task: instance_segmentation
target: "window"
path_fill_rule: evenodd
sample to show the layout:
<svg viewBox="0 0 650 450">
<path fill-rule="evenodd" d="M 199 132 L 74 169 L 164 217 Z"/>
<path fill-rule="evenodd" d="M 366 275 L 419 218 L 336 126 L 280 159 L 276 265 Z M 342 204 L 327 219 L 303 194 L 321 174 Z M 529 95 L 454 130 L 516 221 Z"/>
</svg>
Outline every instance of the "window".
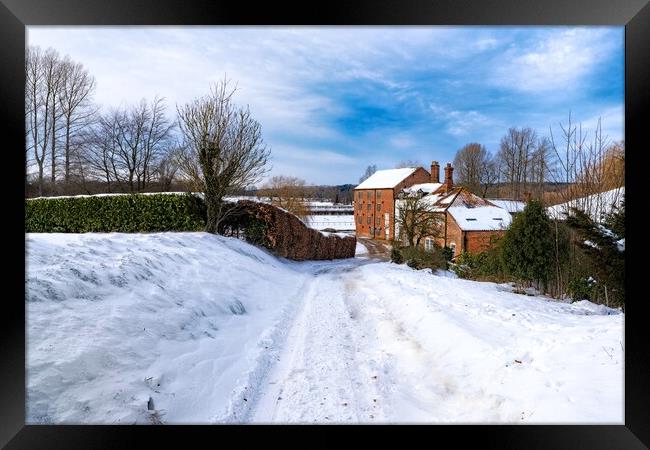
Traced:
<svg viewBox="0 0 650 450">
<path fill-rule="evenodd" d="M 372 210 L 372 205 L 369 203 L 367 206 L 367 210 L 370 211 Z"/>
<path fill-rule="evenodd" d="M 363 201 L 362 200 L 362 192 L 360 191 L 359 190 L 358 197 L 359 202 Z"/>
<path fill-rule="evenodd" d="M 381 226 L 381 220 L 379 217 L 375 219 L 377 220 L 375 221 L 377 226 Z"/>
<path fill-rule="evenodd" d="M 377 211 L 381 211 L 381 205 L 379 204 L 377 204 Z"/>
<path fill-rule="evenodd" d="M 370 199 L 371 197 L 371 192 L 369 191 L 367 191 L 367 198 Z"/>
<path fill-rule="evenodd" d="M 367 224 L 370 225 L 371 223 L 371 217 L 367 217 Z"/>
<path fill-rule="evenodd" d="M 362 219 L 361 216 L 358 216 L 358 223 L 361 224 L 362 223 Z"/>
<path fill-rule="evenodd" d="M 380 199 L 381 197 L 381 195 L 382 191 L 377 191 L 377 198 Z"/>
<path fill-rule="evenodd" d="M 434 249 L 434 240 L 431 238 L 425 238 L 425 251 L 432 252 Z"/>
</svg>

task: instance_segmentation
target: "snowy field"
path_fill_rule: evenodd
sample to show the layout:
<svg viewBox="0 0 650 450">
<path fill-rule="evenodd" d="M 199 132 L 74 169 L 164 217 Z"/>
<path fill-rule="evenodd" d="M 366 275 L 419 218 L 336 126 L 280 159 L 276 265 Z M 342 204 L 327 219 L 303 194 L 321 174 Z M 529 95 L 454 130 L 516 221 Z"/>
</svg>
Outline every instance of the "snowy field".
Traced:
<svg viewBox="0 0 650 450">
<path fill-rule="evenodd" d="M 298 263 L 276 258 L 264 251 L 237 240 L 200 233 L 108 234 L 27 234 L 27 423 L 302 423 L 623 423 L 624 313 L 587 302 L 565 304 L 544 298 L 512 294 L 506 286 L 456 279 L 447 272 L 437 275 L 371 259 L 358 243 L 356 259 Z"/>
<path fill-rule="evenodd" d="M 332 228 L 341 231 L 346 231 L 355 230 L 354 215 L 312 215 L 307 217 L 306 223 L 310 227 L 318 230 L 322 230 L 328 228 Z"/>
</svg>

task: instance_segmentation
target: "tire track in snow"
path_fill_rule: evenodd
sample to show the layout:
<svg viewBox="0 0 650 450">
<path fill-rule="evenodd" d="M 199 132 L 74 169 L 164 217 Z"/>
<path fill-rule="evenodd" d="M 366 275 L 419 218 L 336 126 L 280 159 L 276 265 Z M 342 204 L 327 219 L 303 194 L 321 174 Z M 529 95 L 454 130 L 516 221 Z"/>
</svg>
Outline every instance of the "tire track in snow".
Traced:
<svg viewBox="0 0 650 450">
<path fill-rule="evenodd" d="M 343 281 L 360 262 L 356 262 L 352 265 L 338 264 L 319 268 L 305 295 L 304 305 L 291 327 L 281 359 L 270 372 L 260 389 L 261 395 L 257 398 L 248 421 L 257 423 L 284 422 L 310 423 L 369 422 L 378 415 L 377 393 L 369 389 L 371 379 L 363 369 L 364 364 L 356 359 L 356 345 L 359 339 L 355 334 L 356 328 L 345 300 L 346 293 Z"/>
<path fill-rule="evenodd" d="M 460 420 L 468 422 L 477 421 L 476 411 L 480 411 L 482 420 L 495 421 L 502 419 L 501 403 L 503 399 L 478 389 L 467 391 L 440 367 L 436 357 L 390 311 L 380 298 L 361 282 L 357 268 L 369 262 L 356 261 L 353 265 L 340 263 L 315 265 L 312 279 L 305 291 L 300 311 L 294 316 L 277 362 L 255 389 L 258 393 L 245 421 L 257 423 L 441 423 Z"/>
</svg>

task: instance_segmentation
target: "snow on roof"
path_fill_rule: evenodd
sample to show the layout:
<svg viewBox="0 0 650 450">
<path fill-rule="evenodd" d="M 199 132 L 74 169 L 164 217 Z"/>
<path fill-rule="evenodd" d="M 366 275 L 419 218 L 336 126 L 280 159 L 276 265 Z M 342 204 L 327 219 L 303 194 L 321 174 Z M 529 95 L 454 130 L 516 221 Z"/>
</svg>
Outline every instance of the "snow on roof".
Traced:
<svg viewBox="0 0 650 450">
<path fill-rule="evenodd" d="M 421 191 L 424 193 L 430 193 L 434 192 L 443 185 L 440 183 L 423 183 L 419 184 L 415 184 L 402 190 L 406 192 L 411 193 L 415 193 Z"/>
<path fill-rule="evenodd" d="M 463 231 L 485 231 L 506 229 L 510 224 L 512 219 L 510 213 L 506 210 L 502 208 L 494 206 L 480 206 L 471 208 L 458 206 L 451 206 L 448 211 Z"/>
<path fill-rule="evenodd" d="M 506 210 L 510 213 L 515 213 L 522 212 L 526 206 L 526 202 L 507 199 L 486 199 L 491 203 Z"/>
<path fill-rule="evenodd" d="M 453 195 L 448 195 L 448 196 L 441 198 L 439 201 L 440 204 L 448 204 L 452 202 L 455 198 Z"/>
<path fill-rule="evenodd" d="M 601 221 L 601 214 L 612 212 L 614 206 L 619 207 L 625 194 L 625 186 L 600 193 L 575 199 L 571 201 L 547 207 L 547 213 L 552 218 L 565 219 L 563 212 L 569 212 L 569 207 L 575 207 L 584 211 L 595 221 Z"/>
<path fill-rule="evenodd" d="M 416 171 L 418 168 L 402 168 L 398 169 L 378 170 L 373 175 L 357 186 L 355 189 L 374 189 L 393 188 L 407 177 Z"/>
</svg>

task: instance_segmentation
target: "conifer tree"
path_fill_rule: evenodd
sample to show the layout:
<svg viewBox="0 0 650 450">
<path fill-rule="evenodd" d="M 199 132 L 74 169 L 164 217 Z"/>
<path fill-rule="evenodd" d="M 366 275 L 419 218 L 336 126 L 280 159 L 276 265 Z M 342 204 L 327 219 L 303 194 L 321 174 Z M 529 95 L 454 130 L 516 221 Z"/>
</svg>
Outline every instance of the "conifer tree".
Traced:
<svg viewBox="0 0 650 450">
<path fill-rule="evenodd" d="M 534 284 L 546 290 L 553 263 L 553 251 L 554 245 L 550 225 L 550 221 L 541 203 L 537 201 L 530 201 L 522 213 L 515 217 L 509 229 L 504 236 L 502 254 L 504 267 L 509 274 L 518 280 Z"/>
<path fill-rule="evenodd" d="M 624 306 L 625 288 L 625 270 L 624 247 L 620 242 L 624 237 L 624 227 L 625 207 L 624 202 L 619 209 L 607 215 L 604 220 L 604 225 L 596 222 L 589 216 L 579 209 L 572 208 L 567 218 L 567 224 L 577 232 L 577 245 L 582 249 L 589 260 L 589 269 L 595 281 L 598 296 L 596 300 L 611 306 Z"/>
</svg>

